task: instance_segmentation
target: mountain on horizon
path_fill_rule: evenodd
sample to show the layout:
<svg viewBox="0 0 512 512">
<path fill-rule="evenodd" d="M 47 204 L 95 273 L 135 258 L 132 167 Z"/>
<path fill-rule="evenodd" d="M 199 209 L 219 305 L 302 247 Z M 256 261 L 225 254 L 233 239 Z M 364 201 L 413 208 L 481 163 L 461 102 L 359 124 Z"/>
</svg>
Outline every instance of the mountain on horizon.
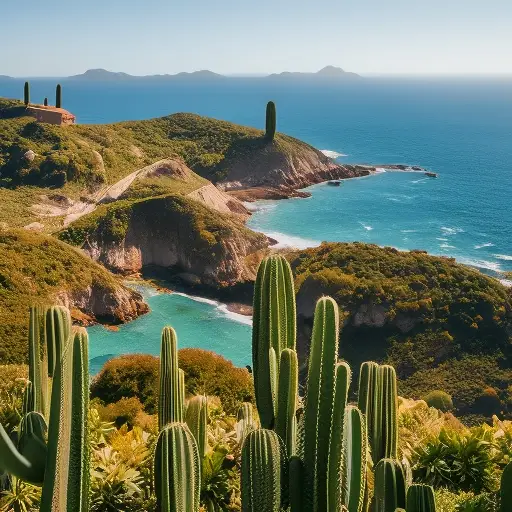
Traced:
<svg viewBox="0 0 512 512">
<path fill-rule="evenodd" d="M 268 76 L 268 78 L 315 78 L 338 79 L 358 79 L 362 76 L 352 72 L 348 72 L 339 67 L 328 65 L 316 72 L 289 72 L 275 73 Z"/>
</svg>

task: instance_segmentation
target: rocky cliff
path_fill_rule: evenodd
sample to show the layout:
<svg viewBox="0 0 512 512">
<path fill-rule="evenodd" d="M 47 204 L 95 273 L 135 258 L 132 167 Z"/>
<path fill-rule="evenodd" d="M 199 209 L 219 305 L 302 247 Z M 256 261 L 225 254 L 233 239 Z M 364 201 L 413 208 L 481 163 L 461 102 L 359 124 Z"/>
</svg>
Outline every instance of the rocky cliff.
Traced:
<svg viewBox="0 0 512 512">
<path fill-rule="evenodd" d="M 254 265 L 248 262 L 248 258 L 269 246 L 268 240 L 264 235 L 253 232 L 246 228 L 239 216 L 228 212 L 215 211 L 194 199 L 182 196 L 169 195 L 135 201 L 120 201 L 111 205 L 101 207 L 92 214 L 81 219 L 59 234 L 61 239 L 78 245 L 94 260 L 117 272 L 130 273 L 139 272 L 145 267 L 152 265 L 171 269 L 176 273 L 185 273 L 189 281 L 213 287 L 223 287 L 254 278 Z"/>
</svg>

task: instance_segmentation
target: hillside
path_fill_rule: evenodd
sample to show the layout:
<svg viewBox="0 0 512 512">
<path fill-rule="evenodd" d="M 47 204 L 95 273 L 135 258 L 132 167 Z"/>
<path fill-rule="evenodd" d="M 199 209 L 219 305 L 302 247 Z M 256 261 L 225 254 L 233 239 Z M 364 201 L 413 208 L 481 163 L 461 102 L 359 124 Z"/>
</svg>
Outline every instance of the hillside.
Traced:
<svg viewBox="0 0 512 512">
<path fill-rule="evenodd" d="M 127 288 L 106 270 L 72 247 L 51 237 L 22 230 L 12 230 L 0 229 L 0 362 L 5 363 L 18 363 L 25 360 L 27 345 L 27 312 L 30 305 L 37 304 L 60 304 L 68 306 L 76 320 L 89 322 L 95 319 L 109 323 L 120 323 L 131 320 L 148 310 L 139 293 Z"/>
<path fill-rule="evenodd" d="M 47 195 L 48 188 L 58 189 L 58 194 L 72 200 L 92 200 L 109 186 L 138 170 L 166 158 L 180 158 L 196 173 L 225 188 L 241 188 L 260 185 L 293 189 L 330 178 L 368 174 L 369 170 L 352 166 L 339 166 L 312 147 L 294 138 L 279 133 L 271 144 L 264 139 L 262 131 L 226 122 L 190 114 L 177 114 L 155 119 L 103 125 L 77 125 L 62 127 L 38 123 L 31 118 L 23 116 L 24 106 L 18 101 L 0 99 L 0 200 L 5 205 L 0 214 L 0 221 L 20 227 L 36 221 L 47 225 L 45 218 L 41 221 L 30 206 L 38 203 L 38 190 L 26 187 L 44 188 L 39 194 Z M 53 220 L 49 232 L 59 227 L 58 219 Z"/>
<path fill-rule="evenodd" d="M 452 395 L 458 413 L 464 415 L 478 414 L 487 417 L 500 412 L 512 417 L 512 397 L 509 386 L 512 379 L 512 297 L 510 292 L 497 281 L 451 259 L 430 256 L 421 251 L 404 252 L 360 243 L 351 244 L 329 243 L 315 249 L 293 252 L 289 257 L 296 276 L 297 296 L 297 310 L 301 332 L 299 345 L 302 361 L 306 358 L 314 303 L 321 295 L 331 295 L 336 299 L 345 316 L 340 353 L 356 369 L 363 360 L 374 359 L 395 365 L 400 378 L 400 393 L 419 399 L 431 390 L 442 389 Z"/>
</svg>

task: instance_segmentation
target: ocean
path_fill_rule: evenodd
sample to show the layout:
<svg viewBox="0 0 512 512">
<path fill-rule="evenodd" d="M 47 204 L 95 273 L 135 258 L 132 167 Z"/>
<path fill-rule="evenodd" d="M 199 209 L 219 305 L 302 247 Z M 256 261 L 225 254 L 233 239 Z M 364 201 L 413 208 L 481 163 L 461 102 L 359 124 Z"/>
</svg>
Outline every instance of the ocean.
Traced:
<svg viewBox="0 0 512 512">
<path fill-rule="evenodd" d="M 504 278 L 504 272 L 512 271 L 512 79 L 367 79 L 350 83 L 294 83 L 261 78 L 240 78 L 220 81 L 160 83 L 87 82 L 63 80 L 63 106 L 73 112 L 80 123 L 103 123 L 162 116 L 176 112 L 193 112 L 263 129 L 266 101 L 275 100 L 278 117 L 278 130 L 301 139 L 326 152 L 340 162 L 385 165 L 400 163 L 421 166 L 440 174 L 436 180 L 419 173 L 387 172 L 365 178 L 346 181 L 338 188 L 323 184 L 310 187 L 312 198 L 257 202 L 249 226 L 275 237 L 283 245 L 302 247 L 316 245 L 323 241 L 363 241 L 407 249 L 422 249 L 434 254 L 450 256 L 497 277 Z M 98 327 L 91 329 L 91 353 L 95 358 L 128 351 L 158 353 L 160 319 L 181 325 L 180 346 L 208 346 L 240 364 L 250 364 L 250 326 L 233 319 L 216 305 L 197 302 L 182 296 L 160 295 L 149 299 L 152 313 L 114 332 Z M 52 100 L 57 79 L 32 79 L 31 96 L 33 101 Z M 0 96 L 22 97 L 23 80 L 0 82 Z"/>
</svg>

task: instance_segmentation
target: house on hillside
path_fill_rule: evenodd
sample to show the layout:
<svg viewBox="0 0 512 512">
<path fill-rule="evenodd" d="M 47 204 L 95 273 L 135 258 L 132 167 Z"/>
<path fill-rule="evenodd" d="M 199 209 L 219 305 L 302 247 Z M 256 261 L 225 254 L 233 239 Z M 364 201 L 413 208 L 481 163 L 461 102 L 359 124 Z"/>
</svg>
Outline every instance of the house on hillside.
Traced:
<svg viewBox="0 0 512 512">
<path fill-rule="evenodd" d="M 27 114 L 36 118 L 36 120 L 40 122 L 58 125 L 68 125 L 75 124 L 76 117 L 67 110 L 50 106 L 38 105 L 31 105 L 27 107 Z"/>
</svg>

